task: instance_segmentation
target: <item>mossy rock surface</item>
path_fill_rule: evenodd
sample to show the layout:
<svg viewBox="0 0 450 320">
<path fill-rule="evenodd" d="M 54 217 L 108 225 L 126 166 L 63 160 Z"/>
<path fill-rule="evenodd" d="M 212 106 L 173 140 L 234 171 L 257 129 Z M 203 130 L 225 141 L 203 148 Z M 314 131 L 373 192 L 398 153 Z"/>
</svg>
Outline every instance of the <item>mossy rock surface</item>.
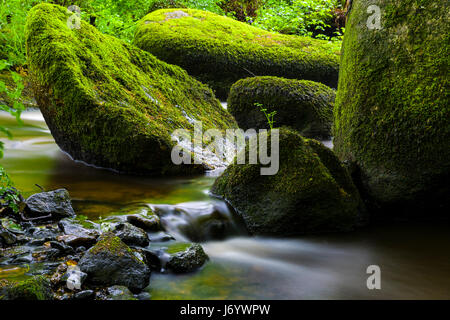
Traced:
<svg viewBox="0 0 450 320">
<path fill-rule="evenodd" d="M 203 166 L 175 166 L 170 159 L 171 150 L 175 143 L 171 138 L 172 131 L 179 129 L 193 130 L 193 120 L 202 121 L 203 129 L 214 128 L 222 130 L 236 125 L 232 116 L 223 109 L 211 90 L 191 77 L 182 68 L 164 63 L 150 54 L 111 36 L 105 35 L 87 23 L 81 22 L 80 28 L 69 29 L 66 22 L 70 16 L 66 8 L 48 4 L 38 4 L 28 13 L 26 28 L 27 57 L 35 84 L 35 96 L 47 123 L 58 145 L 76 159 L 98 166 L 112 168 L 120 171 L 145 174 L 182 173 L 202 170 Z"/>
<path fill-rule="evenodd" d="M 81 259 L 78 265 L 82 271 L 88 274 L 88 281 L 100 285 L 106 286 L 117 285 L 121 285 L 125 286 L 131 290 L 139 291 L 148 286 L 151 273 L 150 269 L 137 256 L 120 238 L 109 232 L 102 235 L 97 243 L 92 248 L 87 251 Z"/>
<path fill-rule="evenodd" d="M 306 139 L 293 130 L 282 127 L 279 131 L 279 171 L 274 175 L 261 175 L 259 164 L 242 164 L 232 163 L 215 182 L 212 188 L 212 193 L 221 196 L 230 203 L 243 218 L 249 232 L 255 235 L 287 236 L 310 233 L 342 231 L 352 230 L 359 222 L 359 207 L 360 201 L 359 194 L 348 173 L 333 153 L 319 142 L 312 139 Z M 267 139 L 270 146 L 273 134 L 273 129 Z M 248 155 L 249 143 L 245 151 Z"/>
<path fill-rule="evenodd" d="M 209 259 L 208 255 L 204 251 L 200 244 L 180 243 L 176 243 L 169 246 L 166 252 L 170 255 L 166 265 L 167 269 L 175 273 L 186 273 L 194 271 L 199 268 L 203 266 Z"/>
<path fill-rule="evenodd" d="M 26 280 L 18 281 L 0 280 L 0 300 L 52 300 L 53 298 L 50 281 L 46 278 L 42 276 L 35 276 Z"/>
<path fill-rule="evenodd" d="M 267 109 L 267 113 L 276 112 L 274 119 L 274 127 L 288 126 L 298 131 L 303 137 L 325 139 L 330 137 L 333 118 L 333 109 L 335 97 L 335 91 L 325 85 L 313 81 L 290 79 L 268 76 L 254 77 L 238 80 L 231 88 L 228 100 L 228 111 L 234 116 L 240 127 L 246 130 L 250 128 L 261 129 L 269 129 L 268 121 L 261 108 Z M 263 106 L 255 105 L 257 103 Z"/>
<path fill-rule="evenodd" d="M 354 0 L 347 23 L 342 56 L 339 82 L 334 113 L 334 150 L 341 159 L 353 161 L 360 167 L 361 183 L 364 191 L 373 204 L 373 211 L 379 214 L 411 216 L 418 214 L 431 214 L 441 212 L 448 216 L 450 157 L 450 91 L 448 72 L 450 49 L 450 26 L 448 22 L 449 2 L 444 0 Z M 367 12 L 369 5 L 377 5 L 381 11 L 380 29 L 368 29 L 367 21 L 370 16 Z"/>
<path fill-rule="evenodd" d="M 142 19 L 138 25 L 134 41 L 137 46 L 152 53 L 164 61 L 181 66 L 202 82 L 210 85 L 222 99 L 227 96 L 231 85 L 240 79 L 255 75 L 269 75 L 295 79 L 305 79 L 321 82 L 332 87 L 337 87 L 340 45 L 316 39 L 272 33 L 229 18 L 205 11 L 190 9 L 163 9 L 150 13 Z"/>
</svg>

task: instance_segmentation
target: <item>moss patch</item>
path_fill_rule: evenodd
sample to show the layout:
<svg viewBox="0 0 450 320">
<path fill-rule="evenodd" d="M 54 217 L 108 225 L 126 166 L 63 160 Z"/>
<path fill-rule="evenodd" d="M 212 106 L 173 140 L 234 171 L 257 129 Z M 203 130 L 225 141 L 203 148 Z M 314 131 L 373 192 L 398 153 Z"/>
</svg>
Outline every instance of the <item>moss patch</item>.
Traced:
<svg viewBox="0 0 450 320">
<path fill-rule="evenodd" d="M 281 128 L 279 132 L 279 160 L 280 166 L 277 174 L 263 176 L 260 172 L 261 165 L 244 165 L 232 164 L 215 182 L 211 191 L 227 200 L 243 218 L 249 231 L 254 234 L 286 236 L 307 233 L 335 231 L 346 231 L 354 228 L 358 220 L 359 194 L 348 173 L 331 151 L 315 140 L 305 138 L 289 128 Z M 272 131 L 267 141 L 271 143 Z M 245 152 L 248 154 L 248 144 Z"/>
<path fill-rule="evenodd" d="M 181 66 L 202 82 L 209 84 L 220 98 L 226 97 L 232 84 L 240 79 L 255 75 L 269 75 L 295 79 L 306 79 L 321 82 L 333 87 L 337 87 L 339 45 L 319 40 L 303 37 L 284 35 L 269 32 L 232 19 L 204 11 L 191 9 L 166 9 L 153 12 L 144 17 L 138 25 L 134 41 L 137 46 L 152 53 L 164 61 Z"/>
<path fill-rule="evenodd" d="M 42 276 L 35 276 L 29 279 L 17 282 L 10 281 L 6 280 L 0 280 L 0 300 L 4 299 L 7 300 L 51 300 L 53 297 L 50 286 L 50 281 Z"/>
<path fill-rule="evenodd" d="M 80 29 L 68 29 L 67 20 L 70 15 L 65 8 L 48 4 L 38 4 L 28 14 L 26 28 L 27 57 L 36 85 L 34 89 L 36 99 L 58 145 L 77 159 L 100 166 L 127 172 L 152 174 L 188 172 L 200 169 L 194 166 L 176 166 L 171 163 L 170 152 L 174 143 L 171 139 L 171 133 L 177 129 L 193 130 L 192 119 L 202 121 L 205 129 L 211 128 L 224 129 L 235 126 L 234 119 L 222 108 L 210 89 L 187 75 L 181 68 L 161 62 L 152 55 L 113 37 L 102 34 L 91 25 L 82 21 Z"/>
<path fill-rule="evenodd" d="M 346 27 L 338 89 L 334 114 L 334 144 L 336 153 L 340 158 L 355 161 L 361 169 L 362 184 L 369 198 L 374 200 L 375 208 L 383 207 L 383 212 L 394 210 L 398 213 L 403 212 L 410 216 L 415 212 L 434 212 L 430 208 L 448 207 L 450 160 L 450 91 L 448 72 L 450 52 L 450 27 L 448 23 L 449 1 L 421 0 L 361 0 L 354 1 Z M 366 23 L 368 18 L 367 9 L 368 5 L 378 5 L 381 10 L 381 30 L 368 30 Z"/>
<path fill-rule="evenodd" d="M 240 80 L 231 87 L 230 94 L 228 98 L 228 110 L 236 119 L 240 127 L 244 129 L 253 128 L 269 128 L 265 115 L 255 103 L 259 103 L 269 113 L 276 111 L 275 118 L 275 127 L 288 126 L 300 132 L 303 136 L 311 138 L 329 138 L 331 133 L 335 92 L 327 86 L 313 81 L 289 79 L 268 76 L 247 78 Z"/>
</svg>

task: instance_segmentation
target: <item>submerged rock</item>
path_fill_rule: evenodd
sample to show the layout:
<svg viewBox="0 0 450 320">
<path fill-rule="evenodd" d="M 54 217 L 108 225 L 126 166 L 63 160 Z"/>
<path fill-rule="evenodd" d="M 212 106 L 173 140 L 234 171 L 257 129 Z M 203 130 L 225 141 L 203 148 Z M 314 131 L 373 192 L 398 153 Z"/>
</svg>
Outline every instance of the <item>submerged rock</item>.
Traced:
<svg viewBox="0 0 450 320">
<path fill-rule="evenodd" d="M 16 282 L 7 280 L 0 280 L 0 299 L 7 300 L 49 300 L 53 299 L 53 295 L 51 289 L 50 281 L 42 276 L 35 276 L 31 278 L 26 280 Z"/>
<path fill-rule="evenodd" d="M 332 87 L 337 87 L 340 46 L 329 42 L 310 38 L 272 33 L 229 18 L 205 11 L 190 9 L 167 9 L 153 12 L 142 18 L 138 25 L 134 40 L 134 44 L 167 62 L 181 66 L 202 82 L 209 84 L 221 98 L 226 97 L 232 84 L 240 79 L 256 75 L 266 75 L 277 76 L 294 79 L 306 79 L 321 82 Z"/>
<path fill-rule="evenodd" d="M 365 196 L 369 199 L 376 214 L 393 216 L 398 215 L 406 216 L 442 214 L 448 218 L 450 186 L 448 182 L 450 175 L 450 112 L 448 64 L 449 48 L 448 41 L 449 27 L 448 18 L 449 6 L 446 0 L 409 1 L 403 0 L 381 1 L 360 0 L 353 2 L 345 32 L 341 70 L 334 112 L 334 150 L 341 160 L 355 161 L 360 171 L 357 175 Z M 381 15 L 378 26 L 376 19 L 368 21 L 370 15 L 366 12 L 370 5 L 378 5 Z"/>
<path fill-rule="evenodd" d="M 266 76 L 267 77 L 253 77 L 240 80 L 232 86 L 228 100 L 228 110 L 235 118 L 240 128 L 246 130 L 250 128 L 259 129 L 270 129 L 267 119 L 261 108 L 266 109 L 266 113 L 276 112 L 274 119 L 276 127 L 288 126 L 296 130 L 303 136 L 308 138 L 325 139 L 330 138 L 333 118 L 333 111 L 335 92 L 325 85 L 311 81 L 279 78 Z"/>
<path fill-rule="evenodd" d="M 141 290 L 148 286 L 151 272 L 144 262 L 138 258 L 134 252 L 124 243 L 117 237 L 110 233 L 105 233 L 100 238 L 96 245 L 87 251 L 81 259 L 78 265 L 82 271 L 88 274 L 88 281 L 96 284 L 108 286 L 113 285 L 122 285 L 127 287 L 131 290 Z"/>
<path fill-rule="evenodd" d="M 209 258 L 203 249 L 201 245 L 197 244 L 182 243 L 178 243 L 172 245 L 168 247 L 166 253 L 170 255 L 166 264 L 165 268 L 175 273 L 184 273 L 191 272 L 199 268 L 204 265 Z"/>
<path fill-rule="evenodd" d="M 349 174 L 336 157 L 330 150 L 316 140 L 307 139 L 291 129 L 281 128 L 279 132 L 279 171 L 274 175 L 261 175 L 261 164 L 249 164 L 241 165 L 234 163 L 215 181 L 211 191 L 227 200 L 243 218 L 249 232 L 256 235 L 268 235 L 285 236 L 319 232 L 346 231 L 353 229 L 358 222 L 358 208 L 361 201 L 357 190 L 353 183 Z M 273 133 L 272 129 L 267 140 L 270 146 Z M 241 152 L 248 152 L 248 143 L 246 150 Z"/>
<path fill-rule="evenodd" d="M 201 121 L 204 129 L 216 128 L 222 130 L 236 126 L 234 119 L 220 104 L 210 89 L 191 77 L 181 68 L 162 62 L 150 54 L 111 36 L 103 34 L 83 20 L 79 29 L 68 29 L 67 21 L 71 14 L 66 8 L 41 2 L 32 8 L 27 17 L 26 29 L 27 61 L 34 76 L 36 100 L 57 144 L 74 158 L 98 166 L 111 168 L 124 172 L 151 174 L 188 173 L 204 171 L 207 166 L 207 158 L 204 165 L 175 165 L 171 159 L 171 152 L 176 143 L 171 137 L 176 129 L 185 129 L 192 133 L 195 121 Z"/>
<path fill-rule="evenodd" d="M 39 217 L 43 217 L 49 215 L 54 219 L 58 219 L 75 216 L 74 210 L 73 210 L 69 193 L 66 189 L 59 189 L 53 191 L 47 192 L 43 192 L 35 194 L 29 197 L 26 201 L 26 211 L 28 215 L 32 218 Z"/>
</svg>

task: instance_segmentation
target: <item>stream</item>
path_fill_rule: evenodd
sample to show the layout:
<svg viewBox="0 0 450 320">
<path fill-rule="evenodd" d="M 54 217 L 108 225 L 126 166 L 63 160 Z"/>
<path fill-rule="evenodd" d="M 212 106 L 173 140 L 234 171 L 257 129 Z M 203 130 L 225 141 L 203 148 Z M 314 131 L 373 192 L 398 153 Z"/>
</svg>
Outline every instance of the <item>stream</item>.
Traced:
<svg viewBox="0 0 450 320">
<path fill-rule="evenodd" d="M 26 197 L 40 191 L 36 184 L 47 190 L 66 188 L 72 197 L 75 212 L 92 220 L 103 219 L 126 207 L 139 205 L 149 206 L 159 214 L 166 230 L 178 240 L 200 241 L 211 260 L 200 270 L 190 274 L 180 275 L 153 273 L 148 290 L 153 299 L 450 299 L 450 223 L 430 222 L 413 223 L 397 222 L 386 225 L 376 225 L 345 234 L 318 235 L 284 239 L 252 237 L 247 234 L 239 218 L 224 202 L 210 196 L 208 191 L 219 171 L 196 177 L 177 177 L 153 178 L 123 175 L 110 171 L 91 167 L 73 160 L 56 146 L 39 110 L 26 111 L 22 117 L 24 125 L 20 126 L 7 113 L 0 113 L 0 122 L 11 130 L 15 140 L 0 139 L 5 143 L 5 157 L 0 162 L 10 175 L 16 186 Z M 365 284 L 369 275 L 365 271 L 369 265 L 378 265 L 381 269 L 381 290 L 369 290 Z M 0 279 L 10 277 L 9 266 L 0 266 Z M 152 244 L 158 242 L 157 235 L 153 235 Z"/>
</svg>

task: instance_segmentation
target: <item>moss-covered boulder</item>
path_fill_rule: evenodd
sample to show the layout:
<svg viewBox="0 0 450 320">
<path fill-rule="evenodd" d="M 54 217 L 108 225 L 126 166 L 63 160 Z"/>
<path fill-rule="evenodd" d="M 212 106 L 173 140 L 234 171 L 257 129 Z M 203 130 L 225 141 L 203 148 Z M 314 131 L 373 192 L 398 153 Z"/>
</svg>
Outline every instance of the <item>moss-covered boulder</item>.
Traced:
<svg viewBox="0 0 450 320">
<path fill-rule="evenodd" d="M 287 236 L 300 234 L 322 232 L 345 231 L 351 230 L 360 222 L 359 207 L 360 201 L 359 194 L 348 173 L 333 153 L 321 143 L 315 140 L 305 138 L 293 130 L 282 127 L 279 131 L 279 171 L 274 175 L 261 175 L 259 164 L 250 164 L 240 165 L 233 162 L 215 182 L 211 191 L 227 200 L 243 218 L 249 232 L 256 235 L 266 235 Z M 268 144 L 272 141 L 273 129 L 268 136 Z M 248 153 L 248 143 L 244 152 Z"/>
<path fill-rule="evenodd" d="M 111 233 L 104 233 L 96 244 L 84 254 L 79 263 L 80 270 L 88 274 L 88 281 L 92 283 L 105 286 L 120 285 L 125 286 L 131 290 L 139 291 L 148 286 L 151 272 L 145 263 L 124 243 L 118 237 Z"/>
<path fill-rule="evenodd" d="M 231 85 L 240 79 L 255 75 L 269 75 L 297 79 L 306 79 L 321 82 L 332 87 L 337 87 L 339 45 L 306 37 L 291 36 L 272 33 L 226 17 L 220 16 L 210 12 L 190 9 L 165 9 L 153 12 L 141 19 L 136 31 L 134 42 L 137 46 L 152 53 L 164 61 L 181 66 L 202 82 L 208 84 L 215 90 L 217 95 L 222 98 L 227 96 Z"/>
<path fill-rule="evenodd" d="M 204 251 L 200 244 L 180 243 L 176 243 L 169 246 L 166 252 L 169 256 L 165 267 L 169 270 L 175 273 L 186 273 L 194 271 L 199 268 L 203 266 L 209 259 L 208 255 Z"/>
<path fill-rule="evenodd" d="M 152 55 L 111 36 L 104 35 L 83 20 L 79 28 L 70 29 L 66 24 L 70 15 L 65 8 L 48 4 L 39 4 L 29 12 L 26 25 L 26 41 L 28 62 L 35 82 L 35 96 L 47 123 L 58 145 L 76 159 L 92 164 L 128 172 L 150 174 L 173 173 L 201 170 L 200 166 L 175 166 L 171 160 L 171 150 L 175 143 L 170 136 L 177 129 L 193 130 L 195 120 L 202 121 L 203 129 L 213 128 L 224 129 L 235 125 L 234 119 L 221 106 L 210 89 L 192 78 L 181 68 L 163 63 Z"/>
<path fill-rule="evenodd" d="M 228 110 L 235 118 L 241 128 L 269 129 L 268 121 L 261 108 L 266 109 L 266 113 L 276 112 L 274 119 L 276 127 L 288 126 L 298 131 L 303 137 L 325 139 L 330 137 L 333 118 L 333 109 L 335 97 L 335 91 L 325 85 L 313 81 L 290 79 L 268 76 L 253 77 L 240 80 L 232 85 L 228 99 Z"/>
<path fill-rule="evenodd" d="M 19 281 L 0 280 L 0 300 L 52 300 L 53 298 L 50 281 L 46 278 L 42 276 L 35 276 L 25 280 Z"/>
<path fill-rule="evenodd" d="M 354 161 L 360 169 L 361 186 L 379 213 L 412 215 L 418 213 L 430 215 L 442 210 L 447 216 L 449 203 L 450 143 L 450 109 L 448 68 L 450 52 L 450 26 L 448 22 L 449 2 L 442 0 L 354 0 L 349 15 L 343 47 L 339 85 L 334 112 L 334 150 L 341 159 Z M 381 14 L 378 27 L 375 10 L 367 14 L 369 5 L 377 5 Z"/>
</svg>

